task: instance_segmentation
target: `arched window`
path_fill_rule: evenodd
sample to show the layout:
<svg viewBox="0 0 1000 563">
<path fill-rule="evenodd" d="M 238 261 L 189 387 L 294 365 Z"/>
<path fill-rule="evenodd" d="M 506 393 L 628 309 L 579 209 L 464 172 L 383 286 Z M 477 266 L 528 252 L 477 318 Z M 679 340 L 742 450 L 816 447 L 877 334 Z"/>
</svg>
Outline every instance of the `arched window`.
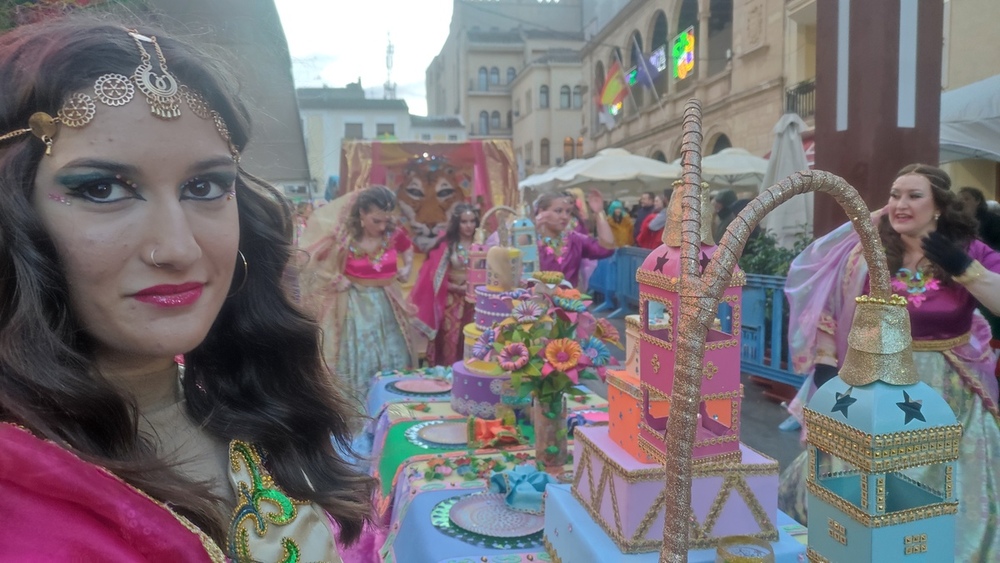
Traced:
<svg viewBox="0 0 1000 563">
<path fill-rule="evenodd" d="M 547 109 L 549 106 L 549 89 L 547 85 L 542 85 L 539 90 L 539 107 L 542 109 Z"/>
<path fill-rule="evenodd" d="M 498 67 L 491 67 L 489 74 L 489 80 L 491 85 L 498 85 L 500 82 L 500 73 Z"/>
<path fill-rule="evenodd" d="M 512 67 L 508 67 L 506 73 L 507 84 L 512 83 L 516 76 L 516 70 Z"/>
<path fill-rule="evenodd" d="M 666 16 L 662 11 L 658 11 L 655 17 L 651 40 L 651 50 L 655 52 L 659 49 L 663 49 L 666 57 L 667 69 L 660 73 L 654 81 L 654 85 L 661 96 L 666 93 L 668 85 L 668 78 L 670 74 L 671 53 L 671 49 L 668 43 L 668 26 Z"/>
<path fill-rule="evenodd" d="M 584 154 L 583 146 L 584 138 L 579 136 L 576 141 L 576 147 L 575 158 L 582 158 Z"/>
<path fill-rule="evenodd" d="M 582 87 L 578 85 L 579 86 L 574 86 L 572 96 L 572 108 L 578 109 L 582 107 Z"/>
<path fill-rule="evenodd" d="M 711 0 L 710 7 L 708 42 L 709 59 L 706 77 L 714 75 L 725 70 L 729 61 L 733 43 L 733 0 Z"/>
<path fill-rule="evenodd" d="M 532 91 L 528 90 L 525 95 L 526 105 L 525 110 L 528 114 L 533 110 L 532 101 Z"/>
<path fill-rule="evenodd" d="M 594 75 L 594 94 L 592 98 L 594 100 L 592 126 L 595 131 L 600 131 L 602 126 L 601 116 L 606 110 L 600 102 L 600 98 L 603 91 L 605 78 L 605 67 L 602 61 L 598 61 L 595 66 Z"/>
<path fill-rule="evenodd" d="M 567 109 L 571 107 L 571 90 L 569 86 L 565 85 L 560 88 L 560 109 Z"/>
<path fill-rule="evenodd" d="M 563 154 L 563 158 L 564 162 L 568 162 L 570 160 L 574 158 L 574 143 L 573 138 L 569 137 L 564 138 Z"/>
<path fill-rule="evenodd" d="M 635 31 L 632 35 L 629 48 L 630 52 L 630 68 L 638 68 L 644 57 L 642 50 L 642 38 L 639 32 Z M 632 103 L 633 110 L 644 105 L 644 87 L 637 84 L 631 88 L 631 93 L 629 99 Z"/>
<path fill-rule="evenodd" d="M 512 111 L 508 110 L 507 115 L 507 124 L 506 128 L 508 129 L 512 129 L 513 118 L 512 115 Z"/>
<path fill-rule="evenodd" d="M 478 74 L 478 90 L 484 91 L 488 89 L 488 71 L 486 67 L 480 67 Z"/>
<path fill-rule="evenodd" d="M 712 148 L 711 154 L 716 154 L 727 148 L 731 148 L 732 144 L 728 136 L 724 134 L 720 134 L 716 139 L 714 144 Z"/>
<path fill-rule="evenodd" d="M 479 135 L 489 135 L 489 113 L 486 111 L 481 111 L 479 115 Z"/>
<path fill-rule="evenodd" d="M 667 162 L 665 154 L 661 151 L 655 151 L 652 156 L 653 159 L 662 162 Z"/>
<path fill-rule="evenodd" d="M 542 139 L 540 143 L 540 165 L 544 166 L 548 166 L 550 163 L 550 145 L 548 139 Z"/>
<path fill-rule="evenodd" d="M 700 37 L 698 14 L 698 0 L 683 0 L 679 13 L 678 20 L 677 34 L 680 34 L 690 27 L 694 27 L 695 47 L 695 52 L 697 52 L 699 43 L 705 38 Z M 677 76 L 677 61 L 671 58 L 669 72 L 677 78 L 676 86 L 678 91 L 694 83 L 695 76 L 699 75 L 704 76 L 704 70 L 699 70 L 696 61 L 694 70 L 682 79 Z M 668 54 L 675 47 L 671 44 L 668 49 Z"/>
<path fill-rule="evenodd" d="M 501 126 L 501 116 L 499 111 L 493 111 L 491 115 L 490 126 L 495 129 L 499 129 Z"/>
<path fill-rule="evenodd" d="M 514 102 L 514 106 L 513 110 L 514 114 L 519 116 L 521 111 L 521 102 L 519 98 L 516 98 Z"/>
</svg>

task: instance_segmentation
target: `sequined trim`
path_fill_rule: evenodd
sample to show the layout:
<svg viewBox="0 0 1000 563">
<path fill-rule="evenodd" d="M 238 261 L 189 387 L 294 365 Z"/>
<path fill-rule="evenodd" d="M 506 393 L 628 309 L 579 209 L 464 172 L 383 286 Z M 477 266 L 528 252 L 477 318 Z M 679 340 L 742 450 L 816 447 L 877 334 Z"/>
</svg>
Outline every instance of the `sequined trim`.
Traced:
<svg viewBox="0 0 1000 563">
<path fill-rule="evenodd" d="M 672 292 L 678 292 L 680 288 L 680 281 L 678 276 L 668 276 L 652 271 L 639 268 L 636 272 L 636 281 L 642 284 Z M 742 270 L 738 270 L 731 277 L 728 287 L 741 287 L 746 285 L 746 278 L 745 274 Z"/>
<path fill-rule="evenodd" d="M 939 352 L 949 350 L 958 346 L 961 346 L 969 343 L 971 338 L 971 333 L 968 332 L 959 336 L 953 338 L 941 340 L 912 340 L 912 349 L 914 352 L 937 351 Z"/>
<path fill-rule="evenodd" d="M 242 463 L 251 477 L 251 483 L 239 479 L 237 494 L 239 502 L 234 510 L 230 526 L 229 549 L 231 555 L 238 561 L 250 561 L 255 560 L 250 548 L 249 530 L 245 525 L 253 527 L 258 537 L 265 537 L 268 532 L 268 524 L 283 526 L 292 523 L 297 515 L 296 504 L 304 504 L 292 499 L 279 489 L 265 469 L 259 454 L 254 446 L 235 439 L 230 445 L 229 452 L 231 472 L 238 473 Z M 280 541 L 283 549 L 283 557 L 280 563 L 294 563 L 300 560 L 300 547 L 291 539 L 283 536 Z M 273 508 L 267 511 L 262 507 L 269 503 Z"/>
<path fill-rule="evenodd" d="M 832 454 L 869 473 L 886 473 L 914 467 L 952 461 L 958 459 L 962 433 L 962 425 L 939 426 L 932 428 L 877 435 L 871 435 L 819 413 L 807 407 L 804 411 L 809 444 Z"/>
<path fill-rule="evenodd" d="M 573 495 L 624 553 L 634 553 L 654 551 L 662 545 L 662 539 L 645 537 L 666 502 L 668 492 L 664 487 L 653 501 L 631 537 L 625 537 L 620 512 L 616 484 L 616 478 L 630 485 L 640 482 L 661 481 L 665 478 L 665 469 L 661 467 L 628 471 L 606 453 L 595 446 L 586 436 L 581 434 L 576 439 L 583 449 L 571 491 Z M 779 468 L 777 462 L 749 465 L 742 465 L 739 457 L 724 462 L 708 463 L 698 460 L 694 464 L 692 478 L 722 477 L 723 481 L 703 523 L 691 521 L 690 538 L 692 548 L 714 547 L 725 538 L 709 536 L 717 521 L 732 491 L 736 491 L 745 501 L 762 532 L 748 535 L 759 540 L 774 541 L 778 540 L 778 532 L 746 481 L 747 476 L 777 476 Z M 605 522 L 600 513 L 606 489 L 609 493 L 614 522 Z M 599 478 L 594 479 L 594 456 L 602 463 Z M 580 492 L 583 486 L 589 495 L 589 503 Z"/>
<path fill-rule="evenodd" d="M 813 481 L 807 481 L 807 490 L 812 495 L 850 517 L 862 525 L 869 528 L 877 528 L 908 523 L 940 516 L 957 514 L 958 502 L 942 502 L 905 510 L 883 514 L 873 515 L 867 513 L 858 507 Z"/>
</svg>

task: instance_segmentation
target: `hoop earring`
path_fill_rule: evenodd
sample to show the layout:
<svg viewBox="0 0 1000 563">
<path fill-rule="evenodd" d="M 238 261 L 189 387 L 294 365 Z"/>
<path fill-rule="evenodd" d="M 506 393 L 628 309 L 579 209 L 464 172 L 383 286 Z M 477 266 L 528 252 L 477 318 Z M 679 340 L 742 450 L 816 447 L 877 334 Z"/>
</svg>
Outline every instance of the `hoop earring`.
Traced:
<svg viewBox="0 0 1000 563">
<path fill-rule="evenodd" d="M 242 262 L 244 269 L 244 275 L 242 279 L 241 283 L 237 289 L 232 293 L 226 296 L 227 298 L 232 297 L 239 293 L 245 285 L 248 277 L 248 262 L 241 250 L 238 249 L 238 254 Z"/>
<path fill-rule="evenodd" d="M 160 268 L 163 266 L 156 262 L 155 257 L 156 248 L 153 248 L 150 254 L 150 259 L 155 268 Z"/>
</svg>

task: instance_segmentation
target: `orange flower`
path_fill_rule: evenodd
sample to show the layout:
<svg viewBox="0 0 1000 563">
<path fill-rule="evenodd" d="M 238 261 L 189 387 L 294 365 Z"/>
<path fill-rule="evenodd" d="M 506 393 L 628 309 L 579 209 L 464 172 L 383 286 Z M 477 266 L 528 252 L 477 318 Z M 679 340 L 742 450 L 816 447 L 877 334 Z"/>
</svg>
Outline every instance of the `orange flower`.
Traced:
<svg viewBox="0 0 1000 563">
<path fill-rule="evenodd" d="M 581 299 L 582 295 L 580 291 L 576 289 L 572 288 L 557 288 L 555 294 L 559 297 L 570 299 Z"/>
<path fill-rule="evenodd" d="M 557 371 L 568 372 L 576 369 L 583 351 L 578 342 L 567 338 L 551 340 L 547 345 L 544 352 L 545 358 L 550 365 Z"/>
</svg>

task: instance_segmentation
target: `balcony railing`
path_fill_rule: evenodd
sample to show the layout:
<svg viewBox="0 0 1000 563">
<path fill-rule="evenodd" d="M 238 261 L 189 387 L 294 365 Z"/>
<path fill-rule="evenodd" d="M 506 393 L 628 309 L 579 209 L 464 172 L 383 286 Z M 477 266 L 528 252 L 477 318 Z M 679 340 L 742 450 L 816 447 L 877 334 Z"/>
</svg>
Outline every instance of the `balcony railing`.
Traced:
<svg viewBox="0 0 1000 563">
<path fill-rule="evenodd" d="M 792 87 L 786 90 L 785 107 L 786 113 L 795 113 L 804 118 L 815 115 L 815 89 L 816 91 L 815 79 L 813 78 L 799 83 Z"/>
</svg>

